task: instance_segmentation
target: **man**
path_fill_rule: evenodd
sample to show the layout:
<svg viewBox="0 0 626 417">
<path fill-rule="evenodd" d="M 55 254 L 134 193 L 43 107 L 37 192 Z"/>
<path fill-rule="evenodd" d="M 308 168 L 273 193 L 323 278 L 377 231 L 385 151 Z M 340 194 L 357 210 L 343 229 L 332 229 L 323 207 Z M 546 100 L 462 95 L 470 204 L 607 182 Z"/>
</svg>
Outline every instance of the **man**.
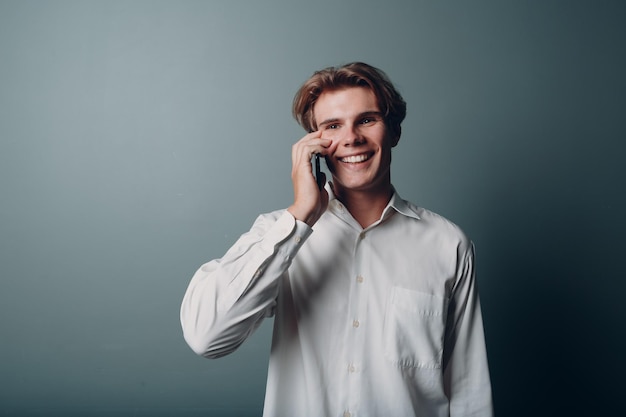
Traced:
<svg viewBox="0 0 626 417">
<path fill-rule="evenodd" d="M 274 328 L 263 416 L 370 416 L 387 417 L 410 416 L 492 416 L 491 392 L 480 308 L 474 274 L 473 244 L 456 225 L 433 213 L 402 200 L 392 186 L 390 175 L 391 151 L 398 143 L 407 105 L 383 72 L 362 62 L 316 72 L 299 90 L 294 100 L 294 116 L 309 133 L 292 147 L 292 177 L 295 201 L 289 208 L 260 216 L 253 225 L 222 258 L 204 264 L 192 278 L 180 311 L 185 339 L 196 353 L 213 359 L 234 351 L 259 325 L 264 318 L 274 316 Z M 311 159 L 316 153 L 324 156 L 333 180 L 320 190 L 313 175 Z"/>
</svg>

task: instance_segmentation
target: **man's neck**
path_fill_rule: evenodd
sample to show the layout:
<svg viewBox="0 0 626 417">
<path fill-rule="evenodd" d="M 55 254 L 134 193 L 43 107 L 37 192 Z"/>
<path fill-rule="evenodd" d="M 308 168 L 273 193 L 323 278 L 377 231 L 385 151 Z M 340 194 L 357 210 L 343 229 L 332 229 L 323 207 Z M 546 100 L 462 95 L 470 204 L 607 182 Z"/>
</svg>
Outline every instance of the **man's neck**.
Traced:
<svg viewBox="0 0 626 417">
<path fill-rule="evenodd" d="M 356 190 L 346 190 L 336 187 L 335 191 L 335 195 L 339 201 L 343 204 L 355 219 L 364 229 L 379 220 L 393 193 L 393 187 L 389 184 L 376 190 L 354 191 Z"/>
</svg>

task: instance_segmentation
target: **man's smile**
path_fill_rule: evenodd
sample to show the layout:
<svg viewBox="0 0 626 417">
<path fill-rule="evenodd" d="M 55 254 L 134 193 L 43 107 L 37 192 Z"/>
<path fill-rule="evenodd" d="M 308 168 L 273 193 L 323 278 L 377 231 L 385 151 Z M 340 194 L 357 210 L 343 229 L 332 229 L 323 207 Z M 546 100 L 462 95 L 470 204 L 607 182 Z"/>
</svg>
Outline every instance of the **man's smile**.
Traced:
<svg viewBox="0 0 626 417">
<path fill-rule="evenodd" d="M 369 160 L 373 154 L 374 153 L 361 153 L 363 154 L 352 155 L 338 158 L 339 161 L 345 163 L 349 163 L 354 164 L 363 162 Z"/>
</svg>

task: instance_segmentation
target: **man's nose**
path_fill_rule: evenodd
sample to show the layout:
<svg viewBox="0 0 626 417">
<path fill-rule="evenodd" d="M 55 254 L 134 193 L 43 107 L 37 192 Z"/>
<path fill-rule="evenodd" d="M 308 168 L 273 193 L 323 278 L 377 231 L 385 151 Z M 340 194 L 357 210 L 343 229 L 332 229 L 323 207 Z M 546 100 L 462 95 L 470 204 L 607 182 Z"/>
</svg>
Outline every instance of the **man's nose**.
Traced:
<svg viewBox="0 0 626 417">
<path fill-rule="evenodd" d="M 359 125 L 351 124 L 347 125 L 341 143 L 344 146 L 353 146 L 358 145 L 364 143 L 364 139 L 359 129 Z"/>
</svg>

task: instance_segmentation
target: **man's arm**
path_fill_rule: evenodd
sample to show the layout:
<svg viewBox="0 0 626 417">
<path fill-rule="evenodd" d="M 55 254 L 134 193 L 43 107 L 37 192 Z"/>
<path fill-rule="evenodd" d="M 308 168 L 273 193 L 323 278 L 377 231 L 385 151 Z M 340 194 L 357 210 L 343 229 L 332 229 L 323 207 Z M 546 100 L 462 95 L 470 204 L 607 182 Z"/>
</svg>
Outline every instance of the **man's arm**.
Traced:
<svg viewBox="0 0 626 417">
<path fill-rule="evenodd" d="M 260 324 L 263 319 L 272 314 L 280 279 L 285 274 L 293 258 L 302 244 L 311 233 L 311 229 L 305 224 L 296 220 L 291 214 L 284 210 L 259 217 L 249 232 L 241 236 L 223 257 L 204 264 L 194 275 L 185 294 L 181 307 L 180 316 L 184 337 L 188 344 L 197 354 L 210 358 L 217 358 L 233 352 Z"/>
<path fill-rule="evenodd" d="M 311 157 L 316 154 L 326 154 L 331 143 L 330 139 L 322 139 L 320 131 L 307 134 L 292 146 L 292 179 L 294 191 L 294 203 L 280 215 L 276 213 L 259 217 L 250 231 L 242 236 L 222 259 L 214 260 L 203 265 L 192 278 L 182 303 L 180 316 L 185 340 L 197 354 L 211 358 L 223 356 L 235 350 L 260 324 L 263 318 L 273 313 L 280 279 L 286 273 L 291 261 L 306 238 L 311 232 L 311 228 L 326 209 L 328 202 L 328 192 L 319 189 L 312 172 Z"/>
<path fill-rule="evenodd" d="M 493 415 L 491 388 L 481 311 L 475 278 L 474 261 L 474 247 L 470 242 L 468 247 L 459 254 L 459 263 L 456 283 L 450 302 L 448 312 L 448 319 L 444 349 L 444 376 L 446 393 L 450 401 L 450 417 L 468 417 L 472 416 L 489 417 Z"/>
</svg>

